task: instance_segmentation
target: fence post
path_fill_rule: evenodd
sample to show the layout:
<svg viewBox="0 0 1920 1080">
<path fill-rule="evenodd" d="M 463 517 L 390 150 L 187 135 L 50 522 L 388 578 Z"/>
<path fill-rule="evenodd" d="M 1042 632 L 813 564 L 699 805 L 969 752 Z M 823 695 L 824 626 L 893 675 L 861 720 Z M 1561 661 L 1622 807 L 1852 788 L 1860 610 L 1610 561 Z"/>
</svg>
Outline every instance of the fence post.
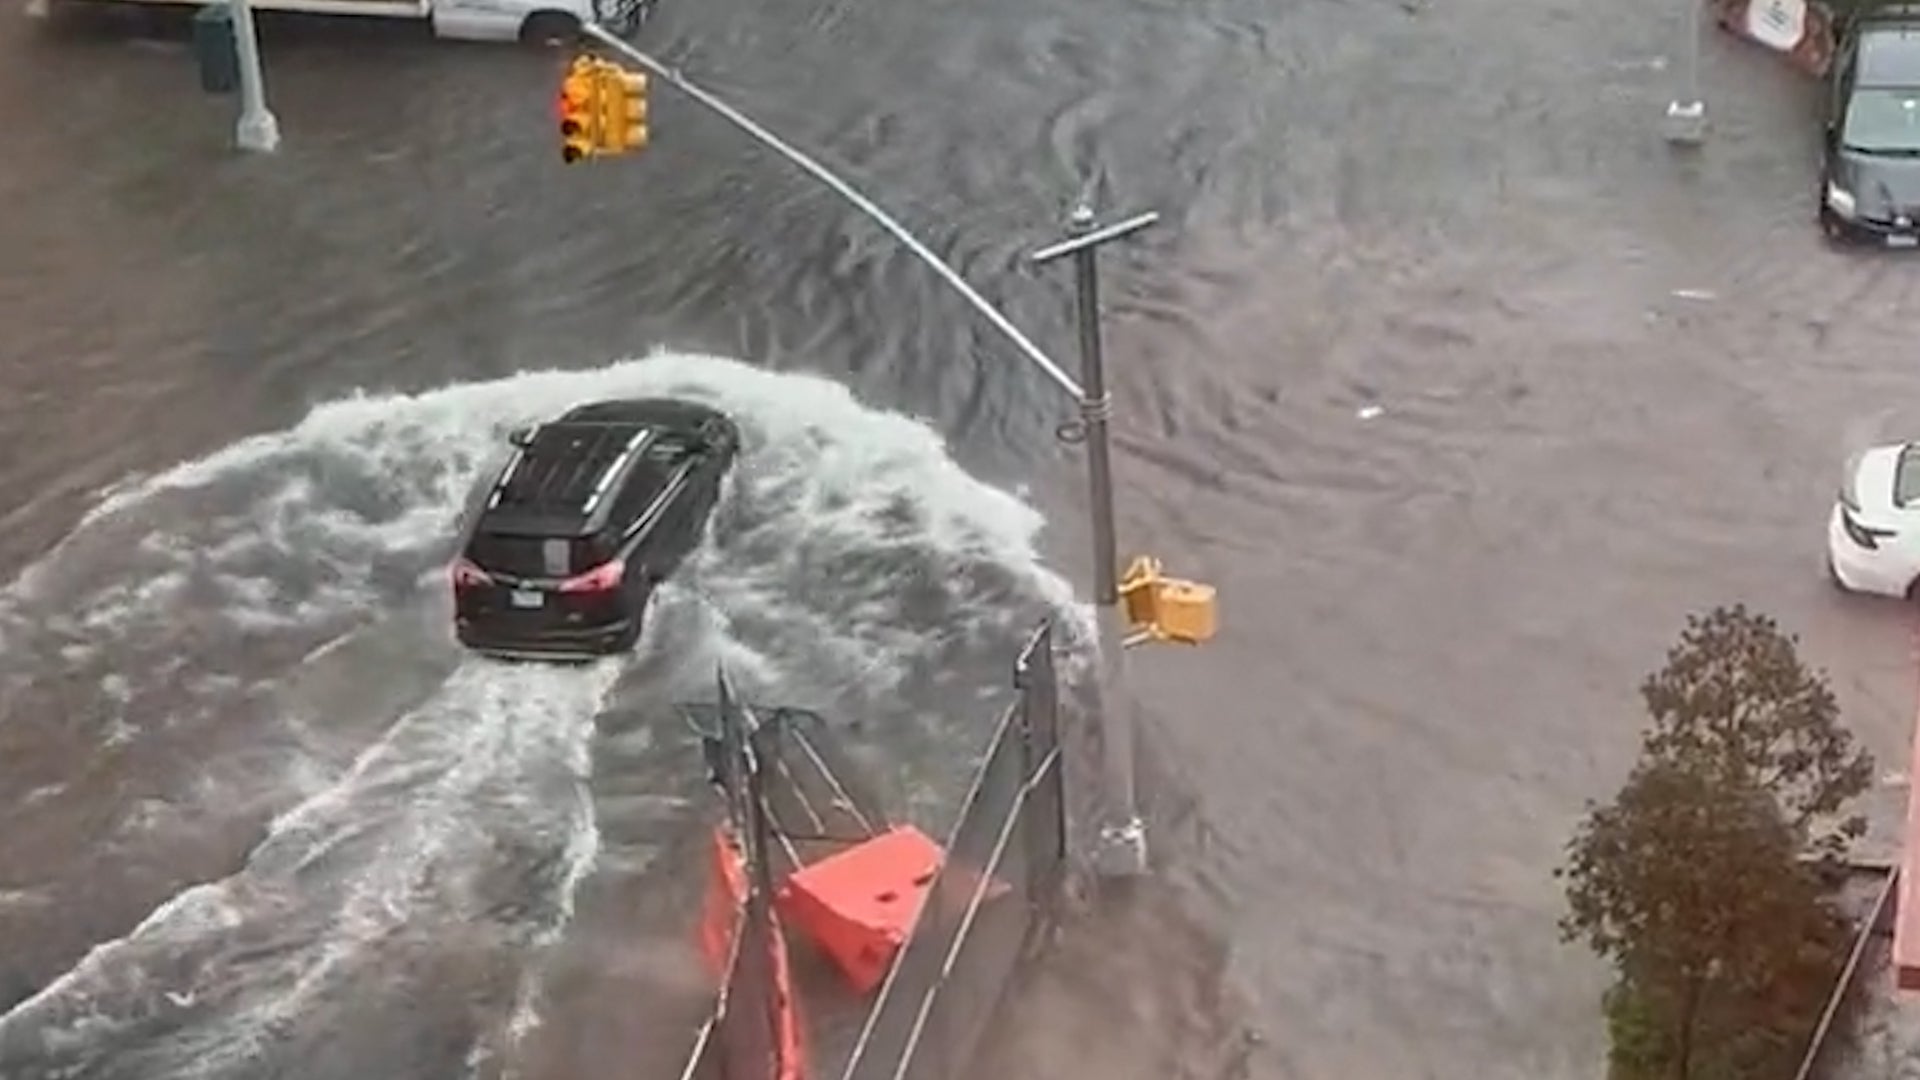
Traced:
<svg viewBox="0 0 1920 1080">
<path fill-rule="evenodd" d="M 767 1046 L 772 1049 L 774 1058 L 769 1073 L 777 1077 L 783 1054 L 781 989 L 775 976 L 772 951 L 776 946 L 771 909 L 774 887 L 772 872 L 772 828 L 767 811 L 764 772 L 776 751 L 771 728 L 756 725 L 745 741 L 751 752 L 747 762 L 746 796 L 747 813 L 742 826 L 750 835 L 750 877 L 747 905 L 747 918 L 755 929 L 753 937 L 757 946 L 765 950 L 767 954 L 755 958 L 768 976 L 762 996 L 764 1011 L 760 1019 L 766 1026 Z"/>
<path fill-rule="evenodd" d="M 719 731 L 723 757 L 722 778 L 730 817 L 736 825 L 744 828 L 746 822 L 744 797 L 745 773 L 745 749 L 742 726 L 738 712 L 738 706 L 724 667 L 716 664 L 716 694 Z"/>
<path fill-rule="evenodd" d="M 1032 794 L 1038 799 L 1028 802 L 1021 827 L 1027 847 L 1029 903 L 1047 923 L 1059 899 L 1060 875 L 1066 852 L 1063 764 L 1057 757 L 1057 684 L 1052 651 L 1052 624 L 1044 622 L 1029 640 L 1016 665 L 1015 682 L 1020 692 L 1021 730 L 1024 755 L 1024 780 L 1035 783 Z M 1044 779 L 1035 776 L 1043 767 L 1052 770 Z"/>
<path fill-rule="evenodd" d="M 1013 666 L 1013 682 L 1019 696 L 1017 728 L 1021 743 L 1022 759 L 1021 772 L 1024 780 L 1030 781 L 1046 757 L 1041 747 L 1036 711 L 1037 683 L 1043 674 L 1036 670 L 1033 644 L 1031 640 L 1017 657 Z M 1026 885 L 1026 903 L 1036 911 L 1044 901 L 1044 886 L 1040 869 L 1044 864 L 1044 836 L 1040 828 L 1040 819 L 1045 815 L 1033 814 L 1021 826 L 1030 871 Z"/>
</svg>

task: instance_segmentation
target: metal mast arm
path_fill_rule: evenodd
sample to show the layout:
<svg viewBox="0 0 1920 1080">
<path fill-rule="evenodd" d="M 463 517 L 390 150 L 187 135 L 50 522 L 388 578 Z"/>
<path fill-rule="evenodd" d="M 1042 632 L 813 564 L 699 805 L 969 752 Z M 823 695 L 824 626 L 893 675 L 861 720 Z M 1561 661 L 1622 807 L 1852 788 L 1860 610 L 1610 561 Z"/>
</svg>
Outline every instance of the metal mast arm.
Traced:
<svg viewBox="0 0 1920 1080">
<path fill-rule="evenodd" d="M 808 173 L 880 226 L 957 291 L 976 311 L 1005 336 L 1020 353 L 1042 370 L 1055 384 L 1078 400 L 1084 395 L 1081 386 L 956 271 L 877 204 L 807 154 L 790 145 L 732 106 L 686 79 L 683 75 L 599 26 L 590 23 L 582 28 L 584 33 L 686 93 L 690 97 Z"/>
<path fill-rule="evenodd" d="M 1079 405 L 1087 447 L 1094 564 L 1093 593 L 1104 669 L 1098 720 L 1102 735 L 1104 816 L 1096 862 L 1103 873 L 1125 878 L 1148 872 L 1145 826 L 1135 799 L 1133 745 L 1136 722 L 1124 686 L 1124 648 L 1140 635 L 1129 635 L 1129 624 L 1140 621 L 1146 628 L 1143 639 L 1174 640 L 1197 644 L 1213 635 L 1213 590 L 1158 576 L 1157 561 L 1148 560 L 1144 579 L 1136 580 L 1130 570 L 1126 592 L 1144 595 L 1146 615 L 1138 617 L 1121 603 L 1123 587 L 1119 579 L 1109 429 L 1111 402 L 1106 386 L 1100 336 L 1096 248 L 1155 224 L 1159 215 L 1150 211 L 1110 225 L 1100 226 L 1090 205 L 1075 208 L 1067 238 L 1032 254 L 1031 260 L 1042 264 L 1071 255 L 1077 272 L 1077 311 L 1085 388 L 1050 358 L 956 272 L 874 202 L 811 157 L 793 147 L 721 99 L 688 81 L 684 76 L 601 27 L 588 24 L 586 35 L 674 86 L 763 145 L 804 170 L 881 227 L 947 283 Z"/>
</svg>

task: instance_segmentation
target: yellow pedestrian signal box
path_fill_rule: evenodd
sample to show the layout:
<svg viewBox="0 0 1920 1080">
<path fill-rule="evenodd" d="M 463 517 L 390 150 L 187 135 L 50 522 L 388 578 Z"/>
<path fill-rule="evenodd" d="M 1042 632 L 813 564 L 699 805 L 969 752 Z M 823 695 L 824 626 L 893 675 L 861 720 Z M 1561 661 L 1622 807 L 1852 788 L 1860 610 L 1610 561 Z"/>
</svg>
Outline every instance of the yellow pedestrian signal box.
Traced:
<svg viewBox="0 0 1920 1080">
<path fill-rule="evenodd" d="M 576 57 L 563 78 L 558 101 L 559 125 L 562 142 L 561 155 L 564 163 L 573 164 L 600 153 L 600 135 L 601 117 L 598 105 L 599 85 L 596 63 L 591 57 Z"/>
<path fill-rule="evenodd" d="M 606 133 L 606 150 L 615 153 L 637 152 L 646 146 L 648 139 L 648 80 L 645 73 L 628 71 L 609 63 L 602 70 L 602 103 L 605 110 L 603 128 Z"/>
<path fill-rule="evenodd" d="M 1127 643 L 1135 644 L 1147 641 L 1170 641 L 1198 645 L 1214 638 L 1217 628 L 1216 594 L 1213 586 L 1162 576 L 1160 562 L 1146 555 L 1134 558 L 1117 586 L 1131 630 Z"/>
</svg>

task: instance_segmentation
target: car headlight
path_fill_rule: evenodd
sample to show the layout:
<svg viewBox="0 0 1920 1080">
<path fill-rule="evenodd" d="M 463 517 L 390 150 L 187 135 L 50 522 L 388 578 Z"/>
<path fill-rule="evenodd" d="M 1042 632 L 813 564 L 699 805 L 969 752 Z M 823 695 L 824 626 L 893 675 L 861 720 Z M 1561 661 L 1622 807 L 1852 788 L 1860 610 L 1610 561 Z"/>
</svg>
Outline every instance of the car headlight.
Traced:
<svg viewBox="0 0 1920 1080">
<path fill-rule="evenodd" d="M 1843 530 L 1856 545 L 1867 550 L 1878 550 L 1880 540 L 1890 539 L 1896 535 L 1894 530 L 1867 526 L 1856 520 L 1852 513 L 1843 507 L 1841 513 Z"/>
<path fill-rule="evenodd" d="M 1825 189 L 1825 200 L 1828 207 L 1838 216 L 1849 219 L 1855 216 L 1857 205 L 1854 194 L 1829 180 Z"/>
</svg>

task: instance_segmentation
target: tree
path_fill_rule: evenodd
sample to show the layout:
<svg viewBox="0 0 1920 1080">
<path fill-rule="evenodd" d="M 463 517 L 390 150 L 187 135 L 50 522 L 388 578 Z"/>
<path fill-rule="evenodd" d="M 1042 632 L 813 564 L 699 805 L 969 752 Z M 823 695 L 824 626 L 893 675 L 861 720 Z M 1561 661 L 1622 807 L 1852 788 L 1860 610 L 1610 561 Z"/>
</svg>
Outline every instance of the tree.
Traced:
<svg viewBox="0 0 1920 1080">
<path fill-rule="evenodd" d="M 1823 673 L 1808 669 L 1798 655 L 1797 639 L 1782 632 L 1773 620 L 1736 605 L 1689 617 L 1678 644 L 1668 652 L 1665 668 L 1645 679 L 1640 690 L 1653 723 L 1643 738 L 1643 757 L 1696 764 L 1732 783 L 1755 785 L 1771 794 L 1802 837 L 1808 854 L 1836 857 L 1865 831 L 1865 818 L 1858 815 L 1836 818 L 1843 805 L 1869 786 L 1874 768 L 1870 756 L 1855 746 L 1850 732 L 1840 723 L 1838 705 Z"/>
<path fill-rule="evenodd" d="M 1557 874 L 1566 884 L 1568 911 L 1560 926 L 1566 941 L 1582 940 L 1615 967 L 1616 981 L 1606 998 L 1615 1077 L 1708 1080 L 1789 1075 L 1838 972 L 1849 934 L 1822 863 L 1837 859 L 1864 824 L 1839 813 L 1870 782 L 1872 762 L 1839 723 L 1837 706 L 1823 676 L 1800 663 L 1796 643 L 1770 620 L 1737 606 L 1690 617 L 1664 668 L 1646 680 L 1641 690 L 1652 722 L 1643 740 L 1641 759 L 1612 803 L 1588 808 Z"/>
</svg>

